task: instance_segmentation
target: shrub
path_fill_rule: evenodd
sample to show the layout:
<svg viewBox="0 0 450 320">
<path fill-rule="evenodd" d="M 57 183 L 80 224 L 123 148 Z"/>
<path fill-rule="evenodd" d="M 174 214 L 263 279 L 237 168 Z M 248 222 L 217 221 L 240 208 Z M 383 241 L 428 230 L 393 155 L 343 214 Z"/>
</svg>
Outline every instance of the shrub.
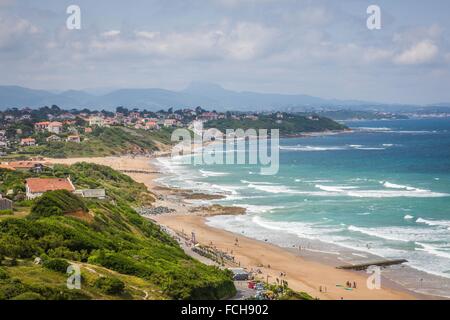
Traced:
<svg viewBox="0 0 450 320">
<path fill-rule="evenodd" d="M 63 214 L 80 210 L 84 211 L 88 211 L 87 207 L 81 199 L 77 196 L 66 190 L 57 190 L 44 193 L 44 195 L 37 199 L 33 205 L 31 209 L 31 213 L 29 216 L 30 219 L 38 219 L 43 217 L 56 216 L 64 215 Z"/>
<path fill-rule="evenodd" d="M 120 280 L 116 278 L 104 277 L 100 277 L 95 281 L 94 286 L 98 288 L 103 292 L 107 294 L 116 295 L 122 294 L 124 290 L 125 286 L 123 282 Z"/>
<path fill-rule="evenodd" d="M 13 210 L 9 209 L 5 209 L 7 210 L 0 210 L 0 216 L 5 215 L 13 215 Z"/>
<path fill-rule="evenodd" d="M 2 268 L 0 268 L 0 280 L 8 279 L 9 277 L 9 276 L 6 271 Z"/>
<path fill-rule="evenodd" d="M 63 259 L 56 258 L 54 259 L 48 259 L 43 262 L 43 266 L 48 269 L 62 273 L 66 273 L 68 268 L 70 264 L 65 260 Z"/>
<path fill-rule="evenodd" d="M 38 293 L 32 292 L 25 292 L 23 293 L 18 295 L 12 298 L 11 300 L 44 300 L 44 298 L 40 295 Z"/>
</svg>

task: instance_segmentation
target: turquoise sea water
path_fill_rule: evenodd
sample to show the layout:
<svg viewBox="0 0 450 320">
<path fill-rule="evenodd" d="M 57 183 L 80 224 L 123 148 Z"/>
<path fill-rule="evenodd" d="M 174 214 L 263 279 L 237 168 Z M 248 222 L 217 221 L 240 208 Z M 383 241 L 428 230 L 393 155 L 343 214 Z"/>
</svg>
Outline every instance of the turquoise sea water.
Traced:
<svg viewBox="0 0 450 320">
<path fill-rule="evenodd" d="M 354 133 L 349 133 L 317 137 L 282 139 L 280 143 L 280 170 L 276 176 L 261 176 L 256 165 L 207 165 L 201 166 L 183 165 L 176 159 L 160 159 L 160 164 L 171 173 L 163 182 L 169 185 L 227 195 L 217 203 L 247 207 L 248 213 L 243 216 L 227 216 L 211 218 L 209 224 L 287 246 L 303 244 L 311 248 L 339 255 L 339 247 L 352 251 L 354 256 L 362 259 L 374 255 L 389 258 L 403 258 L 408 260 L 408 266 L 435 276 L 450 278 L 450 119 L 347 122 L 348 126 L 355 129 Z"/>
</svg>

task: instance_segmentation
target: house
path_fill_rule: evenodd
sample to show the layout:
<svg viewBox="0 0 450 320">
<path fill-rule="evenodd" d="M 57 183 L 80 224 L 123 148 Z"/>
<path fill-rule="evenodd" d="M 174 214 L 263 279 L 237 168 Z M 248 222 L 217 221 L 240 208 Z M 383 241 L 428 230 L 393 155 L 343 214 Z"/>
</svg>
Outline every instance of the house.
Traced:
<svg viewBox="0 0 450 320">
<path fill-rule="evenodd" d="M 74 193 L 84 198 L 90 198 L 105 199 L 106 197 L 106 193 L 105 189 L 79 189 L 78 191 L 77 189 Z"/>
<path fill-rule="evenodd" d="M 254 115 L 249 114 L 251 115 L 246 115 L 245 118 L 250 120 L 254 121 L 258 120 L 258 116 Z"/>
<path fill-rule="evenodd" d="M 33 138 L 25 138 L 21 139 L 20 145 L 23 146 L 35 146 L 36 144 L 36 140 Z"/>
<path fill-rule="evenodd" d="M 13 206 L 13 202 L 10 200 L 2 197 L 1 193 L 0 195 L 0 210 L 12 210 Z"/>
<path fill-rule="evenodd" d="M 178 122 L 176 119 L 165 119 L 163 123 L 164 127 L 169 127 L 176 126 Z"/>
<path fill-rule="evenodd" d="M 84 127 L 84 131 L 87 135 L 87 133 L 92 133 L 93 130 L 91 129 L 93 128 L 87 127 L 85 129 Z"/>
<path fill-rule="evenodd" d="M 54 121 L 56 122 L 51 122 L 49 123 L 47 128 L 48 132 L 56 134 L 60 134 L 62 131 L 63 124 L 60 122 L 58 122 Z"/>
<path fill-rule="evenodd" d="M 47 142 L 60 142 L 62 140 L 59 136 L 55 135 L 52 135 L 47 138 L 46 139 Z"/>
<path fill-rule="evenodd" d="M 0 141 L 0 148 L 4 148 L 8 147 L 8 143 L 5 141 Z"/>
<path fill-rule="evenodd" d="M 71 178 L 30 178 L 26 180 L 26 195 L 27 199 L 34 199 L 41 196 L 44 193 L 48 191 L 61 190 L 66 190 L 70 192 L 74 192 L 75 188 L 70 179 Z"/>
<path fill-rule="evenodd" d="M 157 130 L 159 129 L 159 125 L 158 125 L 157 121 L 153 120 L 150 120 L 146 122 L 145 127 L 146 130 L 151 130 L 155 129 Z"/>
<path fill-rule="evenodd" d="M 95 116 L 88 118 L 89 126 L 103 126 L 104 124 L 104 119 L 100 117 L 96 116 Z"/>
<path fill-rule="evenodd" d="M 76 116 L 70 113 L 67 112 L 62 114 L 57 118 L 62 119 L 75 119 L 76 117 Z"/>
<path fill-rule="evenodd" d="M 36 131 L 44 131 L 48 129 L 50 122 L 46 121 L 44 122 L 38 122 L 34 124 L 34 127 Z"/>
<path fill-rule="evenodd" d="M 43 163 L 34 161 L 19 161 L 15 162 L 9 162 L 8 165 L 16 170 L 23 171 L 31 171 L 31 170 L 38 173 L 43 171 L 44 165 Z"/>
<path fill-rule="evenodd" d="M 76 135 L 71 135 L 67 137 L 66 140 L 68 142 L 80 143 L 81 141 L 80 136 Z"/>
<path fill-rule="evenodd" d="M 218 114 L 214 112 L 205 112 L 201 114 L 201 119 L 208 121 L 213 120 L 217 120 L 218 118 Z"/>
</svg>

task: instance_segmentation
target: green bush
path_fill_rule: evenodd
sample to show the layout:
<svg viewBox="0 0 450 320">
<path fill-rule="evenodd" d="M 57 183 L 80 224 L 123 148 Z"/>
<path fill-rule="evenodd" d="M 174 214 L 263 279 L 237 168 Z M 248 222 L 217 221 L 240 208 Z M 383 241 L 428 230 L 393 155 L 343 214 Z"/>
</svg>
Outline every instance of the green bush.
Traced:
<svg viewBox="0 0 450 320">
<path fill-rule="evenodd" d="M 0 280 L 8 279 L 9 277 L 8 273 L 2 268 L 0 268 Z"/>
<path fill-rule="evenodd" d="M 7 210 L 0 210 L 0 216 L 5 215 L 13 215 L 13 210 L 9 209 L 5 209 Z"/>
<path fill-rule="evenodd" d="M 58 216 L 68 213 L 81 210 L 86 212 L 88 210 L 84 202 L 77 196 L 70 192 L 66 190 L 57 190 L 51 191 L 45 193 L 40 197 L 36 200 L 31 209 L 31 214 L 27 217 L 30 219 L 38 219 L 43 217 Z"/>
<path fill-rule="evenodd" d="M 98 288 L 104 293 L 112 295 L 118 295 L 122 294 L 125 288 L 125 284 L 120 280 L 116 278 L 104 277 L 100 277 L 95 281 L 94 286 Z"/>
<path fill-rule="evenodd" d="M 68 268 L 70 264 L 65 260 L 63 259 L 56 258 L 54 259 L 48 259 L 44 260 L 43 265 L 45 268 L 62 273 L 66 273 Z"/>
<path fill-rule="evenodd" d="M 40 294 L 33 292 L 24 292 L 12 298 L 11 300 L 44 300 L 44 299 Z"/>
<path fill-rule="evenodd" d="M 144 186 L 133 181 L 128 177 L 107 167 L 81 163 L 69 167 L 55 166 L 53 176 L 62 177 L 69 175 L 78 187 L 87 188 L 105 188 L 108 195 L 114 202 L 102 200 L 84 200 L 64 191 L 50 192 L 35 200 L 32 209 L 32 219 L 0 218 L 0 256 L 6 257 L 9 262 L 11 258 L 22 259 L 32 259 L 37 256 L 43 257 L 44 267 L 64 274 L 70 264 L 66 261 L 87 261 L 123 274 L 137 276 L 150 283 L 161 292 L 164 297 L 175 299 L 222 299 L 232 296 L 236 291 L 229 274 L 220 269 L 204 265 L 186 255 L 175 240 L 162 231 L 158 225 L 140 216 L 131 206 L 141 202 L 137 195 L 148 193 Z M 0 284 L 0 298 L 9 299 L 29 291 L 37 293 L 46 299 L 82 299 L 81 292 L 65 291 L 60 287 L 54 288 L 38 283 L 30 289 L 29 285 L 22 288 L 17 284 L 13 286 L 7 278 L 3 288 Z M 90 223 L 71 217 L 64 216 L 64 212 L 76 209 L 83 209 L 87 206 L 95 219 Z"/>
</svg>

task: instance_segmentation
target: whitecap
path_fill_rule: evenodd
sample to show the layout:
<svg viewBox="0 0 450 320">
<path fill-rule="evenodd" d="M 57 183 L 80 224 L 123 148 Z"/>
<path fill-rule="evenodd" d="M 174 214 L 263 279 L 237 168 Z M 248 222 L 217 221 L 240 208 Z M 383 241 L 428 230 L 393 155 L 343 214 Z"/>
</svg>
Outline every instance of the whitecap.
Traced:
<svg viewBox="0 0 450 320">
<path fill-rule="evenodd" d="M 419 217 L 416 221 L 416 223 L 425 224 L 431 226 L 443 227 L 449 229 L 450 231 L 450 221 L 448 220 L 432 220 L 421 218 Z"/>
<path fill-rule="evenodd" d="M 348 228 L 349 231 L 357 232 L 368 235 L 374 237 L 381 238 L 387 240 L 405 242 L 409 242 L 409 240 L 401 237 L 399 237 L 399 234 L 395 228 L 390 229 L 386 228 L 370 228 L 358 227 L 351 225 Z"/>
<path fill-rule="evenodd" d="M 342 192 L 346 190 L 358 189 L 356 188 L 358 187 L 346 186 L 326 186 L 317 184 L 315 187 L 321 190 L 331 192 Z"/>
<path fill-rule="evenodd" d="M 321 151 L 329 151 L 344 150 L 348 149 L 344 146 L 303 146 L 297 145 L 299 146 L 280 146 L 279 148 L 280 150 L 295 151 L 302 151 L 306 152 Z"/>
<path fill-rule="evenodd" d="M 421 242 L 417 242 L 415 243 L 423 248 L 415 248 L 415 250 L 424 251 L 430 254 L 440 257 L 448 259 L 450 259 L 450 252 L 444 252 L 438 249 L 441 249 L 437 247 L 429 244 L 426 244 Z"/>
<path fill-rule="evenodd" d="M 229 175 L 229 173 L 223 172 L 210 171 L 204 170 L 199 170 L 199 171 L 202 175 L 202 176 L 206 177 L 210 177 L 223 176 Z"/>
</svg>

